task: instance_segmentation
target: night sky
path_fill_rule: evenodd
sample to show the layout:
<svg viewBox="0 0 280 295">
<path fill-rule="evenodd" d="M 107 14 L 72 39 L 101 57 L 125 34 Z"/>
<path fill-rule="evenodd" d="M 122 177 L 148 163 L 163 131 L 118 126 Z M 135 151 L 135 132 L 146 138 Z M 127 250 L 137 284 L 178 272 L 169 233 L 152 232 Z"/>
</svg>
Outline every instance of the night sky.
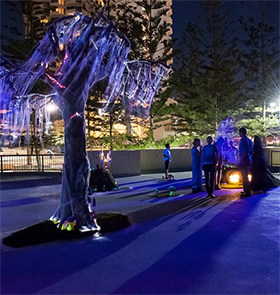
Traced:
<svg viewBox="0 0 280 295">
<path fill-rule="evenodd" d="M 179 39 L 182 35 L 184 29 L 188 22 L 199 24 L 199 16 L 201 16 L 201 5 L 203 1 L 173 0 L 172 8 L 173 12 L 173 27 L 173 38 Z M 250 16 L 254 18 L 257 16 L 256 10 L 258 9 L 257 4 L 260 1 L 255 1 L 247 0 L 244 6 L 243 4 L 242 6 L 241 1 L 224 1 L 225 9 L 229 12 L 229 16 L 234 23 L 236 24 L 236 28 L 238 28 L 238 23 L 237 21 L 239 16 L 242 15 L 245 17 L 249 17 Z M 269 8 L 266 12 L 271 24 L 279 27 L 280 17 L 279 19 L 280 11 L 280 5 L 278 0 L 272 1 L 265 1 L 269 6 Z M 278 35 L 279 37 L 279 30 Z"/>
</svg>

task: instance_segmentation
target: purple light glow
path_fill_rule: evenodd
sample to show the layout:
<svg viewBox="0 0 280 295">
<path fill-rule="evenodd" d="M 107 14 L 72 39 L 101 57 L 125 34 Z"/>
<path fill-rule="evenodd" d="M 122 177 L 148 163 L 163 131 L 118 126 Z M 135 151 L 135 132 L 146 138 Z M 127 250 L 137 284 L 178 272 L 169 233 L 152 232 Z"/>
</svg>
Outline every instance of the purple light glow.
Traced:
<svg viewBox="0 0 280 295">
<path fill-rule="evenodd" d="M 139 61 L 127 62 L 127 56 L 130 49 L 130 42 L 104 15 L 102 10 L 95 20 L 88 16 L 83 16 L 79 13 L 56 20 L 49 28 L 46 34 L 32 55 L 27 61 L 16 67 L 1 57 L 0 64 L 0 108 L 2 112 L 7 135 L 13 133 L 16 139 L 23 131 L 23 126 L 27 127 L 26 134 L 28 140 L 31 113 L 35 110 L 35 127 L 39 131 L 41 142 L 44 129 L 47 133 L 50 117 L 50 111 L 46 106 L 53 101 L 61 111 L 64 120 L 65 148 L 64 165 L 60 206 L 52 218 L 61 222 L 60 226 L 71 216 L 75 217 L 79 228 L 91 228 L 94 224 L 86 202 L 89 174 L 89 163 L 86 153 L 86 137 L 84 111 L 90 88 L 94 86 L 97 82 L 105 78 L 109 81 L 105 93 L 106 105 L 102 112 L 109 110 L 114 101 L 122 99 L 123 107 L 127 108 L 129 114 L 144 117 L 148 116 L 152 100 L 160 84 L 161 79 L 167 76 L 169 68 L 159 62 Z M 32 94 L 32 88 L 37 80 L 42 80 L 52 88 L 52 92 L 48 94 Z M 60 58 L 61 64 L 54 74 L 49 67 Z M 6 139 L 3 135 L 2 142 Z"/>
</svg>

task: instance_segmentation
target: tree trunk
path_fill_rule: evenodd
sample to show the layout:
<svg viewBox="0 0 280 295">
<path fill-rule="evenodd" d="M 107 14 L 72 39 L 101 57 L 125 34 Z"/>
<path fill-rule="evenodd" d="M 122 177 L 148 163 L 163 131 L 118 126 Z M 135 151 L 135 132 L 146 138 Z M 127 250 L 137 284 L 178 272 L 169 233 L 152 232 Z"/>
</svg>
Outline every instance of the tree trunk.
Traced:
<svg viewBox="0 0 280 295">
<path fill-rule="evenodd" d="M 153 135 L 153 129 L 154 125 L 153 122 L 153 118 L 151 114 L 150 115 L 150 119 L 149 117 L 150 121 L 150 131 Z"/>
<path fill-rule="evenodd" d="M 109 127 L 110 144 L 110 149 L 112 152 L 113 148 L 113 127 L 114 119 L 112 114 L 110 114 Z"/>
<path fill-rule="evenodd" d="M 84 106 L 77 105 L 77 99 L 68 99 L 67 101 L 68 105 L 62 110 L 65 129 L 65 148 L 64 163 L 62 181 L 62 187 L 59 208 L 53 217 L 60 221 L 60 227 L 66 219 L 71 216 L 75 217 L 78 229 L 84 226 L 90 229 L 93 223 L 88 207 L 87 200 L 87 194 L 90 171 L 90 166 L 86 151 L 86 130 L 84 112 Z"/>
<path fill-rule="evenodd" d="M 130 116 L 126 111 L 125 115 L 125 119 L 126 131 L 127 136 L 131 137 L 133 134 L 133 130 Z"/>
</svg>

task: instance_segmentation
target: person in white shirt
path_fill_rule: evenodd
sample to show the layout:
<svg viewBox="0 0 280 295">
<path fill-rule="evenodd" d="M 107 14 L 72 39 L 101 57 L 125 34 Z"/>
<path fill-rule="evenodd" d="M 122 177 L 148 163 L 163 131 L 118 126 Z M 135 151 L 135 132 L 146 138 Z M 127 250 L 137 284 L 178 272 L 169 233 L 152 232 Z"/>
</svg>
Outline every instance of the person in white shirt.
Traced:
<svg viewBox="0 0 280 295">
<path fill-rule="evenodd" d="M 165 146 L 165 149 L 163 153 L 164 158 L 165 170 L 165 178 L 168 179 L 169 177 L 168 178 L 169 172 L 169 168 L 171 160 L 170 144 L 168 142 Z"/>
</svg>

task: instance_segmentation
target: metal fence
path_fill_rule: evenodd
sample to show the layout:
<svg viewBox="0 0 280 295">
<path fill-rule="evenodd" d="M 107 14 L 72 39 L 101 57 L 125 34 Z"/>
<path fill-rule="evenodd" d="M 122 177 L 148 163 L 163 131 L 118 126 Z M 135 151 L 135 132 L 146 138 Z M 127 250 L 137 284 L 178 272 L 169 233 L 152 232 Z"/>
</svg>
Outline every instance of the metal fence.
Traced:
<svg viewBox="0 0 280 295">
<path fill-rule="evenodd" d="M 64 154 L 56 154 L 52 155 L 46 154 L 41 155 L 0 155 L 0 165 L 1 173 L 10 172 L 22 172 L 20 171 L 29 172 L 46 172 L 48 171 L 59 172 L 63 170 Z M 272 167 L 280 167 L 280 150 L 273 150 L 269 149 L 267 156 L 269 160 L 268 161 Z"/>
<path fill-rule="evenodd" d="M 0 155 L 0 161 L 1 173 L 8 172 L 15 172 L 26 171 L 35 172 L 56 171 L 62 171 L 63 167 L 64 159 L 64 154 L 57 154 L 51 155 L 47 154 L 45 155 Z"/>
</svg>

